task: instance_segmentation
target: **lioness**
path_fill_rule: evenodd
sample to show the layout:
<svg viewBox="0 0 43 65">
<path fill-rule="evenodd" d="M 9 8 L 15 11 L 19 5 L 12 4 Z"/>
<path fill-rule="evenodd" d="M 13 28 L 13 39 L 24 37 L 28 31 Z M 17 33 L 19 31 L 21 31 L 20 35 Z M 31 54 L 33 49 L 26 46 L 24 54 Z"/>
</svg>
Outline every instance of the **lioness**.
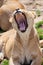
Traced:
<svg viewBox="0 0 43 65">
<path fill-rule="evenodd" d="M 10 30 L 4 33 L 3 34 L 0 38 L 0 48 L 1 52 L 0 50 L 1 54 L 0 52 L 1 56 L 0 54 L 0 59 L 3 59 L 3 57 L 7 57 L 9 60 L 9 65 L 41 65 L 41 59 L 42 57 L 41 52 L 39 46 L 39 42 L 37 34 L 35 29 L 33 25 L 34 23 L 34 14 L 33 16 L 32 12 L 21 9 L 16 9 L 16 11 L 14 11 L 14 12 L 11 16 L 9 21 L 12 23 L 13 29 Z"/>
<path fill-rule="evenodd" d="M 11 23 L 9 22 L 9 18 L 13 11 L 18 8 L 23 9 L 24 9 L 24 6 L 17 0 L 1 0 L 0 3 L 3 1 L 3 4 L 0 8 L 0 28 L 5 31 L 11 28 Z"/>
</svg>

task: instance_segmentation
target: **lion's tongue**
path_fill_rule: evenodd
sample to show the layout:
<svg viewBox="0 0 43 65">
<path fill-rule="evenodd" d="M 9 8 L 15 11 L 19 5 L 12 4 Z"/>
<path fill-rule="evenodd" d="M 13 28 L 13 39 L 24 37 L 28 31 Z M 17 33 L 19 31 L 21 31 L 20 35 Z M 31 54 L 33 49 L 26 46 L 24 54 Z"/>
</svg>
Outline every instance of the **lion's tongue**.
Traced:
<svg viewBox="0 0 43 65">
<path fill-rule="evenodd" d="M 19 26 L 20 31 L 25 31 L 25 24 L 24 23 L 20 23 Z"/>
</svg>

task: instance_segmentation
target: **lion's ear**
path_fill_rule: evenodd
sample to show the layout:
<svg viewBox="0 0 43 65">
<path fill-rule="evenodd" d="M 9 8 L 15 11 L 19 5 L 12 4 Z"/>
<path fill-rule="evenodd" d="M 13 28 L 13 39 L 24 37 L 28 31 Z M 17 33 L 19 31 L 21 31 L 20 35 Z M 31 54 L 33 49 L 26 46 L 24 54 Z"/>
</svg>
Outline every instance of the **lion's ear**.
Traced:
<svg viewBox="0 0 43 65">
<path fill-rule="evenodd" d="M 27 16 L 29 16 L 34 19 L 38 16 L 36 15 L 35 11 L 28 11 L 24 10 L 25 13 L 29 15 Z"/>
<path fill-rule="evenodd" d="M 37 15 L 36 15 L 35 11 L 31 11 L 33 15 L 34 20 L 35 19 Z"/>
</svg>

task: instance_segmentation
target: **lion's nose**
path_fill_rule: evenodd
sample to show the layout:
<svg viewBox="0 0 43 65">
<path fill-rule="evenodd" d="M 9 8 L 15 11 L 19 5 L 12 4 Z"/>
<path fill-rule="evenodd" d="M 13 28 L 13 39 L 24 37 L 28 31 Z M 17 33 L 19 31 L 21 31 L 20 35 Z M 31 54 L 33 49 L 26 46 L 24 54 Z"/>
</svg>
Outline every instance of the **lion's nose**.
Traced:
<svg viewBox="0 0 43 65">
<path fill-rule="evenodd" d="M 14 18 L 17 22 L 18 21 L 23 19 L 26 20 L 26 15 L 21 11 L 19 10 L 21 9 L 16 9 L 16 12 L 14 14 Z"/>
</svg>

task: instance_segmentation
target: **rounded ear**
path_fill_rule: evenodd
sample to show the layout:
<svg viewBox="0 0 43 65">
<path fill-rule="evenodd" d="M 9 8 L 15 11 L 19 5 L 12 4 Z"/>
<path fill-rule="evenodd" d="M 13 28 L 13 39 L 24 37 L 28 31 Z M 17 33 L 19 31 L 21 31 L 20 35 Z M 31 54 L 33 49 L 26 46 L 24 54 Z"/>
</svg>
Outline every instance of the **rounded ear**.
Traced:
<svg viewBox="0 0 43 65">
<path fill-rule="evenodd" d="M 35 19 L 37 15 L 36 15 L 35 11 L 31 11 L 33 15 L 34 20 Z"/>
</svg>

